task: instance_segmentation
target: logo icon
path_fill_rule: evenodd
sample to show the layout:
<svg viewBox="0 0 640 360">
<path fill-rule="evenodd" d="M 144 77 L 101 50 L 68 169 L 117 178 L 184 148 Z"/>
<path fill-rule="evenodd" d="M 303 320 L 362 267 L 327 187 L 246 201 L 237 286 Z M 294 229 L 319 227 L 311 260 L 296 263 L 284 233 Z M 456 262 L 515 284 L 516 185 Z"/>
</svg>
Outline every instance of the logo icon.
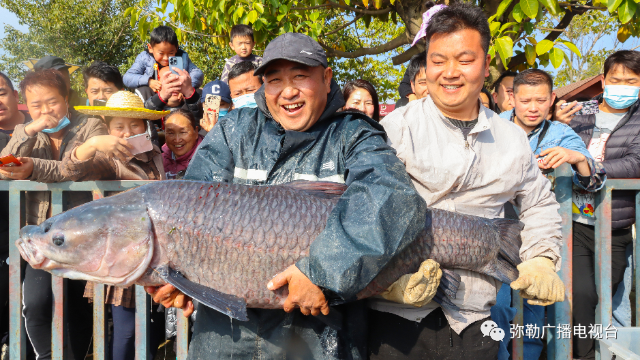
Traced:
<svg viewBox="0 0 640 360">
<path fill-rule="evenodd" d="M 505 335 L 504 331 L 502 329 L 498 328 L 497 324 L 493 321 L 492 320 L 488 320 L 481 324 L 481 333 L 482 331 L 484 337 L 489 336 L 494 340 L 497 341 L 501 341 L 504 339 Z"/>
<path fill-rule="evenodd" d="M 323 164 L 321 168 L 321 170 L 334 170 L 335 168 L 334 162 L 331 160 L 328 162 Z"/>
<path fill-rule="evenodd" d="M 312 53 L 310 52 L 304 51 L 306 50 L 301 50 L 300 54 L 301 53 L 303 53 L 308 55 L 312 55 Z"/>
</svg>

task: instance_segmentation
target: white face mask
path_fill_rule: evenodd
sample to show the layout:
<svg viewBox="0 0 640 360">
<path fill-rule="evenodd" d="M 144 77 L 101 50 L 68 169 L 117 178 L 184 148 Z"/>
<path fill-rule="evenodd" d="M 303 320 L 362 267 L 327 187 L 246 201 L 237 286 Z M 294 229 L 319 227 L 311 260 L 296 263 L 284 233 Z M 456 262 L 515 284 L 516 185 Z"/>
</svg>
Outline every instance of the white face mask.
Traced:
<svg viewBox="0 0 640 360">
<path fill-rule="evenodd" d="M 245 107 L 250 108 L 256 108 L 257 104 L 255 100 L 254 93 L 250 93 L 252 94 L 246 94 L 233 99 L 234 108 L 237 109 Z"/>
</svg>

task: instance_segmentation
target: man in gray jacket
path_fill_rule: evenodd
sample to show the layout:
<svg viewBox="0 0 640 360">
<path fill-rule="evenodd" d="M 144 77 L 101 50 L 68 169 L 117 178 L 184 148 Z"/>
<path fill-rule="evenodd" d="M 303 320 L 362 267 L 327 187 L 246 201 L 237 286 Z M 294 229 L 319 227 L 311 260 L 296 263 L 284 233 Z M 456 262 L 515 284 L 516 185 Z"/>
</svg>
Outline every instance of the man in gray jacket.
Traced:
<svg viewBox="0 0 640 360">
<path fill-rule="evenodd" d="M 426 73 L 429 96 L 413 102 L 389 115 L 381 122 L 399 158 L 404 162 L 416 188 L 430 207 L 490 218 L 504 217 L 504 203 L 512 202 L 519 212 L 523 225 L 520 255 L 523 263 L 518 266 L 519 278 L 510 285 L 533 304 L 548 305 L 564 299 L 564 287 L 556 272 L 560 267 L 561 221 L 558 211 L 559 206 L 550 190 L 550 183 L 540 172 L 524 132 L 514 124 L 500 118 L 492 111 L 480 105 L 479 96 L 489 69 L 490 57 L 487 53 L 490 39 L 490 33 L 486 17 L 480 8 L 466 4 L 455 4 L 441 10 L 432 17 L 426 29 L 427 66 Z M 456 311 L 442 309 L 432 302 L 420 307 L 409 304 L 396 304 L 380 299 L 371 301 L 369 347 L 371 359 L 497 359 L 498 342 L 482 335 L 482 323 L 490 317 L 490 308 L 495 302 L 500 283 L 490 277 L 471 271 L 455 269 L 461 278 L 461 285 L 453 301 L 460 309 Z"/>
</svg>

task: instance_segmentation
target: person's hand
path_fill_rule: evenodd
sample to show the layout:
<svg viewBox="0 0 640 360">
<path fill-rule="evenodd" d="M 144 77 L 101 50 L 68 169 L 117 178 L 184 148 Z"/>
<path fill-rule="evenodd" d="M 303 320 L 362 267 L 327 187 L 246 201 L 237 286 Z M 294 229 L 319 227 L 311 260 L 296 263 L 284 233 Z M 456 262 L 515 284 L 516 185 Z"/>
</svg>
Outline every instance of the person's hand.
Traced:
<svg viewBox="0 0 640 360">
<path fill-rule="evenodd" d="M 23 165 L 15 166 L 0 166 L 0 174 L 8 178 L 15 180 L 24 180 L 29 178 L 33 172 L 34 164 L 32 159 L 28 157 L 18 157 L 17 160 L 20 161 Z"/>
<path fill-rule="evenodd" d="M 536 157 L 542 157 L 546 156 L 542 161 L 542 168 L 544 169 L 557 168 L 564 163 L 568 163 L 572 165 L 576 165 L 580 163 L 586 163 L 587 159 L 583 154 L 577 151 L 572 150 L 561 147 L 553 147 L 555 148 L 550 148 L 543 151 Z"/>
<path fill-rule="evenodd" d="M 188 71 L 174 67 L 171 68 L 178 73 L 179 79 L 181 86 L 181 88 L 180 92 L 185 96 L 183 97 L 187 98 L 193 95 L 194 91 L 194 90 L 191 77 Z"/>
<path fill-rule="evenodd" d="M 117 158 L 124 163 L 133 156 L 130 151 L 132 146 L 124 139 L 111 135 L 94 136 L 90 140 L 97 151 L 104 153 L 107 157 L 112 158 Z"/>
<path fill-rule="evenodd" d="M 148 84 L 148 85 L 152 90 L 156 92 L 160 91 L 160 90 L 162 86 L 160 81 L 150 78 Z"/>
<path fill-rule="evenodd" d="M 194 312 L 194 306 L 191 298 L 183 294 L 172 285 L 168 284 L 159 287 L 147 286 L 144 290 L 151 295 L 154 301 L 154 302 L 162 304 L 166 308 L 174 307 L 182 309 L 184 317 L 188 317 Z"/>
<path fill-rule="evenodd" d="M 407 97 L 409 101 L 412 101 L 417 100 L 417 96 L 414 94 L 409 94 Z"/>
<path fill-rule="evenodd" d="M 430 258 L 422 263 L 418 271 L 413 274 L 407 274 L 402 276 L 381 294 L 382 297 L 393 302 L 411 305 L 417 307 L 423 306 L 430 302 L 436 294 L 442 274 L 438 263 Z"/>
<path fill-rule="evenodd" d="M 556 105 L 553 120 L 563 123 L 568 125 L 571 121 L 575 115 L 574 114 L 578 111 L 582 109 L 582 105 L 575 106 L 578 102 L 576 101 L 569 103 L 563 110 L 561 105 L 567 102 L 564 100 L 560 100 Z"/>
<path fill-rule="evenodd" d="M 517 266 L 519 273 L 519 277 L 509 285 L 515 290 L 520 290 L 520 294 L 522 298 L 529 299 L 528 303 L 532 305 L 548 306 L 556 302 L 560 302 L 564 301 L 565 289 L 564 284 L 555 271 L 555 266 L 550 259 L 543 257 L 536 257 L 526 261 Z"/>
<path fill-rule="evenodd" d="M 213 113 L 210 113 L 206 111 L 205 111 L 203 115 L 203 117 L 200 121 L 200 125 L 204 130 L 208 132 L 214 127 L 218 120 L 219 114 L 218 110 Z"/>
<path fill-rule="evenodd" d="M 180 80 L 178 76 L 172 73 L 168 73 L 167 75 L 163 77 L 161 84 L 161 88 L 158 93 L 162 100 L 166 101 L 175 93 L 181 93 L 181 85 Z"/>
<path fill-rule="evenodd" d="M 36 119 L 30 123 L 25 127 L 25 133 L 31 137 L 45 129 L 50 129 L 55 128 L 58 124 L 60 119 L 57 119 L 51 115 L 47 114 L 43 114 L 40 118 Z"/>
<path fill-rule="evenodd" d="M 305 315 L 310 314 L 316 316 L 320 314 L 328 315 L 330 309 L 327 301 L 321 289 L 310 281 L 295 265 L 292 265 L 284 271 L 273 278 L 266 287 L 272 291 L 288 284 L 288 289 L 289 293 L 283 307 L 285 312 L 292 312 L 296 307 L 300 308 L 301 313 Z"/>
</svg>

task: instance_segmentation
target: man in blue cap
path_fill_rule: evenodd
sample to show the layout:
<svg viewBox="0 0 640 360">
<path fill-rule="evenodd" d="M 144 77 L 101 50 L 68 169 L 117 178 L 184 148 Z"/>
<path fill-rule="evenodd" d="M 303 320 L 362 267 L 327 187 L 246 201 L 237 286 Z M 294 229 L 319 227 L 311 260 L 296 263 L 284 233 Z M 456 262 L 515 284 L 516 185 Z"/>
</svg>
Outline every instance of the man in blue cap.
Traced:
<svg viewBox="0 0 640 360">
<path fill-rule="evenodd" d="M 219 118 L 226 116 L 226 115 L 231 108 L 232 101 L 229 87 L 226 83 L 220 80 L 216 80 L 208 83 L 203 87 L 202 94 L 200 99 L 203 109 L 203 117 L 200 121 L 200 124 L 203 131 L 209 132 L 217 122 Z M 214 105 L 213 98 L 217 95 L 220 99 L 218 108 L 216 109 Z"/>
<path fill-rule="evenodd" d="M 288 286 L 288 295 L 282 309 L 247 309 L 249 321 L 241 322 L 204 306 L 199 306 L 188 359 L 366 359 L 367 311 L 362 301 L 329 307 L 328 299 L 352 301 L 388 263 L 412 241 L 424 226 L 426 211 L 425 203 L 413 187 L 404 167 L 387 144 L 383 128 L 373 120 L 359 113 L 340 110 L 345 103 L 322 48 L 316 41 L 303 34 L 286 33 L 273 40 L 264 51 L 263 63 L 254 73 L 264 79 L 262 87 L 254 94 L 257 106 L 233 110 L 209 132 L 191 161 L 184 179 L 256 185 L 274 185 L 303 180 L 344 183 L 347 187 L 328 219 L 325 229 L 314 241 L 307 256 L 274 277 L 265 287 L 274 290 Z M 183 307 L 187 316 L 194 308 L 168 284 L 159 289 L 146 288 L 163 305 Z"/>
</svg>

